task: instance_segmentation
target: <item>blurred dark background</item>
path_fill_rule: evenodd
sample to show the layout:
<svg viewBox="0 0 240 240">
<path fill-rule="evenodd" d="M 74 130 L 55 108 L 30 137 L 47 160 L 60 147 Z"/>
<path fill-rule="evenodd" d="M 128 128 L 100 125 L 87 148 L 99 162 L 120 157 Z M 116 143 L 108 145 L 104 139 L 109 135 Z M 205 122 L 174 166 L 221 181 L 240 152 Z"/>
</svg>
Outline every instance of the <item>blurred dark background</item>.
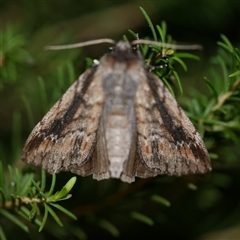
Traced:
<svg viewBox="0 0 240 240">
<path fill-rule="evenodd" d="M 0 6 L 2 39 L 7 28 L 12 28 L 13 35 L 20 36 L 23 40 L 22 49 L 28 53 L 24 54 L 14 70 L 13 82 L 2 78 L 3 87 L 1 91 L 1 123 L 0 127 L 1 143 L 1 159 L 5 165 L 12 164 L 21 168 L 25 166 L 20 160 L 21 151 L 25 140 L 35 124 L 40 120 L 52 105 L 75 79 L 86 69 L 85 57 L 98 58 L 107 51 L 108 45 L 101 45 L 86 47 L 82 49 L 67 50 L 56 52 L 47 52 L 43 50 L 45 45 L 66 44 L 101 38 L 111 38 L 118 40 L 130 29 L 140 34 L 140 38 L 152 36 L 148 25 L 138 6 L 143 7 L 150 17 L 154 25 L 159 24 L 164 20 L 167 24 L 169 34 L 179 43 L 198 43 L 204 47 L 202 51 L 197 53 L 201 57 L 201 61 L 189 62 L 189 71 L 186 73 L 179 69 L 184 88 L 184 94 L 188 95 L 188 84 L 205 92 L 206 88 L 203 83 L 203 77 L 208 74 L 210 61 L 210 57 L 216 54 L 217 47 L 216 42 L 220 40 L 220 34 L 226 35 L 232 44 L 239 47 L 240 43 L 240 1 L 234 1 L 125 1 L 36 1 L 1 1 Z M 114 225 L 119 230 L 121 239 L 240 239 L 240 212 L 239 169 L 231 168 L 223 171 L 219 170 L 205 176 L 175 178 L 159 177 L 155 179 L 145 180 L 138 179 L 135 183 L 128 185 L 116 180 L 97 182 L 90 177 L 84 178 L 79 177 L 77 183 L 72 192 L 74 196 L 65 203 L 66 207 L 79 217 L 76 223 L 66 218 L 63 230 L 50 220 L 44 232 L 39 235 L 33 226 L 31 234 L 27 235 L 15 227 L 20 239 L 76 239 L 70 234 L 78 229 L 82 231 L 80 239 L 87 237 L 91 239 L 112 239 L 114 235 L 106 224 L 106 220 Z M 143 213 L 154 221 L 154 225 L 150 226 L 131 217 L 134 211 Z M 153 194 L 157 194 L 171 201 L 171 207 L 167 207 L 149 200 Z M 64 184 L 71 174 L 63 173 L 58 176 L 58 185 Z M 39 78 L 43 79 L 46 98 L 39 93 Z M 198 189 L 194 191 L 187 187 L 190 183 L 197 185 Z M 29 104 L 31 111 L 26 110 Z M 44 98 L 46 105 L 42 103 Z"/>
</svg>

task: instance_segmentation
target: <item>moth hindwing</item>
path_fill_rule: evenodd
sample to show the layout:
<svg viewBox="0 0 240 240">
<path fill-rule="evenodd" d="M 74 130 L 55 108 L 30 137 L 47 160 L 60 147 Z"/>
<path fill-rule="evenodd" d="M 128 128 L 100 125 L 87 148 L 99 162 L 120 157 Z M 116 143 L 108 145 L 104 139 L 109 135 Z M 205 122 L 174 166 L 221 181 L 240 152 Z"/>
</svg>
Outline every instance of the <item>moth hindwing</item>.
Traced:
<svg viewBox="0 0 240 240">
<path fill-rule="evenodd" d="M 93 174 L 93 178 L 99 180 L 119 177 L 122 181 L 131 183 L 135 180 L 135 176 L 143 178 L 152 177 L 160 174 L 173 175 L 204 173 L 211 170 L 211 164 L 207 151 L 201 138 L 191 122 L 160 79 L 152 73 L 147 71 L 141 58 L 131 50 L 129 42 L 120 41 L 113 51 L 103 56 L 99 63 L 81 75 L 35 127 L 27 140 L 23 150 L 22 158 L 25 162 L 40 166 L 51 173 L 57 173 L 61 171 L 70 171 L 82 176 Z"/>
</svg>

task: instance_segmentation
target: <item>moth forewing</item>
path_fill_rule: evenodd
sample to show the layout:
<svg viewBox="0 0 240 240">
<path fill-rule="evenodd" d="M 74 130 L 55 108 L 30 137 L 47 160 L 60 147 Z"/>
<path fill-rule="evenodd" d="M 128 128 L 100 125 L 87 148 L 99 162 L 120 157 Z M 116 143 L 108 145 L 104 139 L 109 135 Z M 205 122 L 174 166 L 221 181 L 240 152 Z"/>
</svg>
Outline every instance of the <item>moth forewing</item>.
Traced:
<svg viewBox="0 0 240 240">
<path fill-rule="evenodd" d="M 23 150 L 22 160 L 43 168 L 52 174 L 61 171 L 70 171 L 83 176 L 93 174 L 93 178 L 99 180 L 106 179 L 110 177 L 118 178 L 126 182 L 133 182 L 136 176 L 144 178 L 155 176 L 159 174 L 178 175 L 193 173 L 203 173 L 211 170 L 211 166 L 207 151 L 198 133 L 186 115 L 165 86 L 157 76 L 147 71 L 141 58 L 132 51 L 129 43 L 120 41 L 112 52 L 107 54 L 101 58 L 99 64 L 82 74 L 79 78 L 36 126 L 28 138 Z"/>
<path fill-rule="evenodd" d="M 143 88 L 139 89 L 137 98 L 137 102 L 141 107 L 136 109 L 137 113 L 138 138 L 139 148 L 139 157 L 148 171 L 143 171 L 141 164 L 139 170 L 137 169 L 136 175 L 140 177 L 154 176 L 158 174 L 174 175 L 178 175 L 194 173 L 203 173 L 211 170 L 211 166 L 207 151 L 204 144 L 195 128 L 169 91 L 165 86 L 154 74 L 146 72 L 146 82 Z"/>
<path fill-rule="evenodd" d="M 22 159 L 27 162 L 43 168 L 52 173 L 56 173 L 60 171 L 71 171 L 83 176 L 91 174 L 93 171 L 93 165 L 88 163 L 92 158 L 93 152 L 95 148 L 96 134 L 98 127 L 98 122 L 101 115 L 104 96 L 101 92 L 101 82 L 96 79 L 97 68 L 96 67 L 86 71 L 79 78 L 66 92 L 62 97 L 50 110 L 36 126 L 30 135 L 24 147 L 23 152 Z M 96 94 L 96 92 L 100 93 L 94 98 L 90 97 Z"/>
<path fill-rule="evenodd" d="M 94 153 L 93 160 L 91 161 L 93 165 L 93 178 L 97 180 L 101 180 L 110 178 L 109 164 L 108 155 L 106 147 L 105 131 L 104 116 L 103 111 L 101 116 L 97 133 L 96 146 Z"/>
</svg>

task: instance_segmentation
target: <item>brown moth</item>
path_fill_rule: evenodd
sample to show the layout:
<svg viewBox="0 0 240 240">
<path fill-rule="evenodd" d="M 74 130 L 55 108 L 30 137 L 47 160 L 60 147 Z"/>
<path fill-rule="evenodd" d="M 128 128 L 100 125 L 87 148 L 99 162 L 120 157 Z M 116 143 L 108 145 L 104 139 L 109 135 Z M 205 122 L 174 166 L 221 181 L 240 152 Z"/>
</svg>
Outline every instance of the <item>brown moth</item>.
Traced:
<svg viewBox="0 0 240 240">
<path fill-rule="evenodd" d="M 51 173 L 57 173 L 61 171 L 70 171 L 82 176 L 93 174 L 94 179 L 101 180 L 111 178 L 119 178 L 123 181 L 130 183 L 134 181 L 136 177 L 146 178 L 158 175 L 177 175 L 203 173 L 211 171 L 211 165 L 208 153 L 199 134 L 187 116 L 166 87 L 158 77 L 147 70 L 141 57 L 133 51 L 130 44 L 124 41 L 119 41 L 112 52 L 108 53 L 101 58 L 99 64 L 84 72 L 72 85 L 35 127 L 26 142 L 23 151 L 22 158 L 25 162 L 39 166 Z"/>
</svg>

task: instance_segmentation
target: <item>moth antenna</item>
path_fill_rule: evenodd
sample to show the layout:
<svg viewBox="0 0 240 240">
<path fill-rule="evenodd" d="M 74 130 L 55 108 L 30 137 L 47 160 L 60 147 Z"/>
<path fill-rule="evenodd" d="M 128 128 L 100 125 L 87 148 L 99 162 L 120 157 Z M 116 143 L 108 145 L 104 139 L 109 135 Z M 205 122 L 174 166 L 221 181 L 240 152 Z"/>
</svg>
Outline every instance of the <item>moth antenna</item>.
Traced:
<svg viewBox="0 0 240 240">
<path fill-rule="evenodd" d="M 203 47 L 202 46 L 197 44 L 193 45 L 186 45 L 172 44 L 155 41 L 142 39 L 138 39 L 133 41 L 130 43 L 134 45 L 137 44 L 150 44 L 158 46 L 171 48 L 175 49 L 184 50 L 201 50 Z"/>
<path fill-rule="evenodd" d="M 105 39 L 100 39 L 87 41 L 79 43 L 66 45 L 55 45 L 47 46 L 43 49 L 48 50 L 56 50 L 69 49 L 81 47 L 92 45 L 104 43 L 108 43 L 113 44 L 115 45 L 116 43 L 113 39 L 103 38 Z"/>
</svg>

